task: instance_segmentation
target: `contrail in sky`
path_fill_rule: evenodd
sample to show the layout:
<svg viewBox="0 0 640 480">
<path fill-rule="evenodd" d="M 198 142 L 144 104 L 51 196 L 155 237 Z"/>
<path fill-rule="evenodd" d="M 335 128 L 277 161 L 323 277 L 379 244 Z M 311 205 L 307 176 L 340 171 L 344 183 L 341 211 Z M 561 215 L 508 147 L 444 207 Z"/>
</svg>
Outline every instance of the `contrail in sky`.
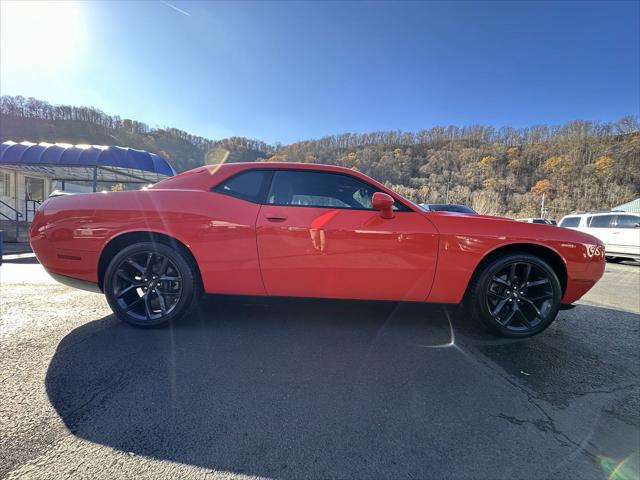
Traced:
<svg viewBox="0 0 640 480">
<path fill-rule="evenodd" d="M 181 9 L 170 3 L 165 1 L 160 2 L 169 7 L 186 16 L 191 16 L 191 14 L 186 11 Z"/>
</svg>

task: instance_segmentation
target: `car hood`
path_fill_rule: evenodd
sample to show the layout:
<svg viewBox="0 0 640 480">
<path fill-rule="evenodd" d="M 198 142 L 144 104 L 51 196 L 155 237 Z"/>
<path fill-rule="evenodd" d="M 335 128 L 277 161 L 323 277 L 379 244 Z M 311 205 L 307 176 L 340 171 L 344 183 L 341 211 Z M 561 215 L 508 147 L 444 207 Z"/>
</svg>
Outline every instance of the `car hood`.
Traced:
<svg viewBox="0 0 640 480">
<path fill-rule="evenodd" d="M 532 241 L 538 243 L 549 241 L 555 241 L 579 243 L 593 245 L 602 245 L 601 241 L 595 237 L 586 233 L 552 225 L 520 222 L 505 217 L 447 212 L 421 212 L 421 214 L 430 220 L 436 227 L 441 234 L 458 235 L 469 235 L 497 237 L 515 241 Z"/>
</svg>

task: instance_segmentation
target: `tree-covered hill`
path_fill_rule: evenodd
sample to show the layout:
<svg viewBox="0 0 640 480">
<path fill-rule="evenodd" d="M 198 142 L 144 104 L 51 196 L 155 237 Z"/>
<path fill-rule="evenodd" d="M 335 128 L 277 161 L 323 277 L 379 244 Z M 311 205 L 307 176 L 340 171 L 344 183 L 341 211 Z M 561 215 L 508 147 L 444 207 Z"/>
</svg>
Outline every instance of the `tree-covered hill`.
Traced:
<svg viewBox="0 0 640 480">
<path fill-rule="evenodd" d="M 239 137 L 234 137 L 222 140 L 212 140 L 197 136 L 175 128 L 158 128 L 152 129 L 142 122 L 108 115 L 101 111 L 92 107 L 79 107 L 63 105 L 51 105 L 47 102 L 32 98 L 1 96 L 0 101 L 0 141 L 23 141 L 82 144 L 115 145 L 146 150 L 160 155 L 166 158 L 178 172 L 190 169 L 203 164 L 205 158 L 214 159 L 228 156 L 227 161 L 254 161 L 267 155 L 272 151 L 272 147 L 263 142 Z M 225 151 L 229 151 L 229 155 L 220 155 Z"/>
<path fill-rule="evenodd" d="M 348 133 L 276 147 L 260 141 L 237 137 L 220 140 L 211 140 L 172 128 L 151 129 L 143 123 L 106 114 L 92 107 L 54 106 L 33 98 L 2 96 L 0 104 L 0 140 L 17 140 L 120 145 L 147 150 L 165 156 L 179 172 L 205 163 L 268 160 L 334 164 L 357 169 L 391 186 L 405 196 L 420 202 L 452 202 L 469 204 L 482 213 L 521 216 L 539 215 L 541 198 L 545 195 L 549 216 L 557 217 L 574 210 L 604 209 L 640 196 L 640 127 L 636 117 L 625 117 L 614 123 L 573 121 L 561 126 L 538 125 L 522 129 L 481 126 L 457 127 L 437 127 L 415 133 L 394 131 L 353 134 Z"/>
<path fill-rule="evenodd" d="M 637 120 L 629 116 L 611 125 L 576 120 L 559 127 L 537 126 L 527 129 L 506 128 L 498 130 L 486 126 L 436 128 L 416 133 L 398 132 L 379 132 L 367 134 L 346 134 L 285 146 L 271 156 L 272 160 L 313 162 L 334 164 L 356 169 L 385 182 L 401 194 L 418 202 L 437 203 L 445 202 L 469 204 L 482 213 L 515 216 L 538 216 L 543 193 L 545 197 L 548 215 L 555 218 L 576 210 L 606 209 L 639 196 L 640 183 L 640 137 Z"/>
</svg>

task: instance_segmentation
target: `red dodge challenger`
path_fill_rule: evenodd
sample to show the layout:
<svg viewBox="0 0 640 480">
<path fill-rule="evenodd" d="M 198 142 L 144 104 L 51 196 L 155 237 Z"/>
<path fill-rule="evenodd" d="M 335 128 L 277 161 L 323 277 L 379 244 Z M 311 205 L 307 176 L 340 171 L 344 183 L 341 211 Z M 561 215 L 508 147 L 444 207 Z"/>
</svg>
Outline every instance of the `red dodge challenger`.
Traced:
<svg viewBox="0 0 640 480">
<path fill-rule="evenodd" d="M 334 298 L 459 304 L 464 301 L 470 313 L 494 332 L 508 337 L 523 337 L 541 332 L 554 320 L 561 305 L 576 301 L 594 285 L 604 272 L 604 247 L 598 239 L 585 233 L 547 225 L 523 223 L 504 218 L 425 210 L 357 171 L 328 165 L 268 163 L 239 163 L 201 167 L 172 177 L 143 190 L 61 196 L 48 199 L 37 212 L 30 230 L 30 242 L 40 262 L 54 278 L 66 284 L 104 293 L 116 316 L 136 326 L 151 326 L 168 323 L 186 314 L 202 293 Z"/>
</svg>

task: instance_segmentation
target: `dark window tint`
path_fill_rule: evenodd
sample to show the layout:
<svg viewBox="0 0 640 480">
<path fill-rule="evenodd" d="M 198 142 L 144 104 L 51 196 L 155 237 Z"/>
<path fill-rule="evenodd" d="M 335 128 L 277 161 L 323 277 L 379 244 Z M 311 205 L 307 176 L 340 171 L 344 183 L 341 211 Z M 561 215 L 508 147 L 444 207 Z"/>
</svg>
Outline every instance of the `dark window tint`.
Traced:
<svg viewBox="0 0 640 480">
<path fill-rule="evenodd" d="M 636 225 L 640 224 L 640 216 L 626 215 L 618 215 L 617 218 L 616 228 L 636 228 Z"/>
<path fill-rule="evenodd" d="M 547 224 L 547 222 L 543 219 L 533 219 L 532 223 L 541 224 Z"/>
<path fill-rule="evenodd" d="M 372 186 L 347 175 L 309 171 L 276 171 L 266 200 L 268 204 L 284 205 L 365 209 L 372 209 L 372 196 L 376 191 Z M 405 209 L 401 204 L 400 208 Z"/>
<path fill-rule="evenodd" d="M 460 213 L 469 213 L 473 214 L 478 213 L 470 207 L 465 205 L 453 204 L 429 204 L 427 206 L 428 210 L 433 211 L 444 211 Z"/>
<path fill-rule="evenodd" d="M 600 215 L 598 216 L 594 216 L 590 217 L 590 221 L 588 223 L 589 227 L 594 228 L 610 228 L 611 224 L 614 217 L 613 215 Z"/>
<path fill-rule="evenodd" d="M 580 222 L 580 217 L 565 217 L 561 222 L 559 226 L 566 227 L 578 227 Z"/>
<path fill-rule="evenodd" d="M 241 199 L 255 202 L 259 202 L 261 190 L 266 176 L 269 172 L 258 170 L 251 170 L 239 174 L 227 180 L 214 188 L 216 192 L 227 194 Z"/>
</svg>

